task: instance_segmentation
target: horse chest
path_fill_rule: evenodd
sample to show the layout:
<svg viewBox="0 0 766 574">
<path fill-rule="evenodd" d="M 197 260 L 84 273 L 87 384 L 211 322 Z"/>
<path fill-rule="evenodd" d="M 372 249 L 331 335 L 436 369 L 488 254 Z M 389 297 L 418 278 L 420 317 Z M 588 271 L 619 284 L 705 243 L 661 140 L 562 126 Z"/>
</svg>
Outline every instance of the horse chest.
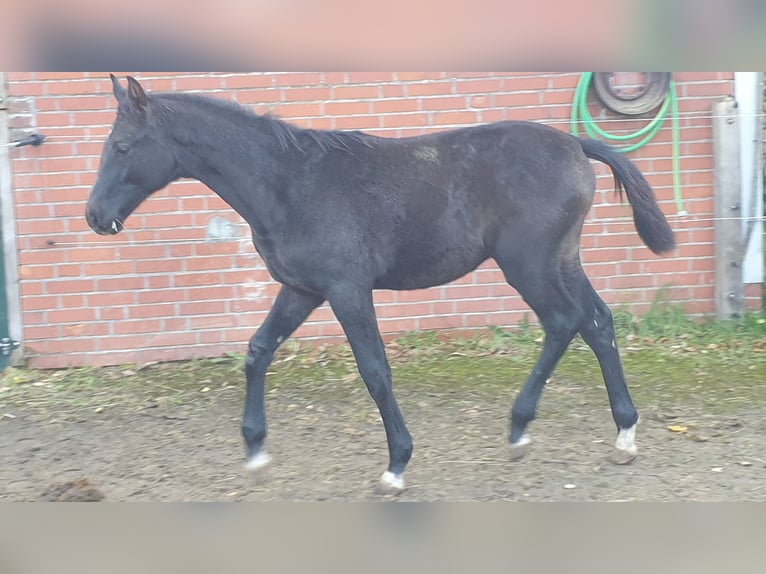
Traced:
<svg viewBox="0 0 766 574">
<path fill-rule="evenodd" d="M 256 250 L 264 261 L 267 269 L 273 278 L 280 283 L 309 292 L 321 293 L 321 280 L 312 269 L 295 260 L 286 249 L 275 246 L 273 242 L 253 234 L 253 243 Z"/>
</svg>

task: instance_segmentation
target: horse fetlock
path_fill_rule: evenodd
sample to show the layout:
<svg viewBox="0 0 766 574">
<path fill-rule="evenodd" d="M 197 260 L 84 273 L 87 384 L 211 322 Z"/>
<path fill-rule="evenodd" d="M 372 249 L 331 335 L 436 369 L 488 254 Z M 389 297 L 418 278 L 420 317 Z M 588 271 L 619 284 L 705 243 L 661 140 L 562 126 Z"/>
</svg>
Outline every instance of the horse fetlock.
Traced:
<svg viewBox="0 0 766 574">
<path fill-rule="evenodd" d="M 511 444 L 515 444 L 522 440 L 526 435 L 526 430 L 532 420 L 534 420 L 534 416 L 531 417 L 522 415 L 515 411 L 511 415 L 511 434 L 508 440 Z"/>
<path fill-rule="evenodd" d="M 613 409 L 613 418 L 620 432 L 633 428 L 633 434 L 635 434 L 635 427 L 639 421 L 639 414 L 637 410 L 631 406 L 627 407 L 617 407 Z"/>
<path fill-rule="evenodd" d="M 262 445 L 266 436 L 265 426 L 255 427 L 251 426 L 245 422 L 241 428 L 242 435 L 246 444 L 249 456 L 255 454 L 260 451 Z"/>
<path fill-rule="evenodd" d="M 521 400 L 517 399 L 511 410 L 511 420 L 513 425 L 523 427 L 535 419 L 536 413 L 536 406 L 529 401 L 522 399 Z"/>
</svg>

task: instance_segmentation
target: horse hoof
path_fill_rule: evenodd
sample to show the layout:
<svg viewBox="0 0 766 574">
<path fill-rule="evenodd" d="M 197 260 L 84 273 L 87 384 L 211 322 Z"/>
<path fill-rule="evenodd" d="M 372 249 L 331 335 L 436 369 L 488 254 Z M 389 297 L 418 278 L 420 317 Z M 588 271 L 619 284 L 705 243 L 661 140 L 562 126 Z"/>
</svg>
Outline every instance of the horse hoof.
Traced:
<svg viewBox="0 0 766 574">
<path fill-rule="evenodd" d="M 381 477 L 378 490 L 381 494 L 392 494 L 397 495 L 404 491 L 405 485 L 403 474 L 398 475 L 386 470 Z"/>
<path fill-rule="evenodd" d="M 522 459 L 528 452 L 530 448 L 531 440 L 527 435 L 523 435 L 520 440 L 515 443 L 510 443 L 510 460 L 515 461 Z"/>
<path fill-rule="evenodd" d="M 626 429 L 620 429 L 615 443 L 613 451 L 610 457 L 611 463 L 623 465 L 628 464 L 636 458 L 637 454 L 637 448 L 635 444 L 635 437 L 636 429 L 638 422 L 632 426 Z"/>
<path fill-rule="evenodd" d="M 260 451 L 260 452 L 256 454 L 249 458 L 245 465 L 245 470 L 250 473 L 257 473 L 261 471 L 267 467 L 271 461 L 271 456 L 264 451 Z"/>
<path fill-rule="evenodd" d="M 614 464 L 621 465 L 626 465 L 632 462 L 637 456 L 637 450 L 622 450 L 615 447 L 609 457 L 610 462 Z"/>
</svg>

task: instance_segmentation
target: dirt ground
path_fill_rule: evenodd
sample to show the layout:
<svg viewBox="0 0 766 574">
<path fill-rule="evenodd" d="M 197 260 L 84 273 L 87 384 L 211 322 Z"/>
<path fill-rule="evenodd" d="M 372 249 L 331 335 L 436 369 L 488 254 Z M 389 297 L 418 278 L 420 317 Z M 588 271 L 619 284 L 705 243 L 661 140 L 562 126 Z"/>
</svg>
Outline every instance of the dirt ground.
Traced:
<svg viewBox="0 0 766 574">
<path fill-rule="evenodd" d="M 84 478 L 109 501 L 374 501 L 395 498 L 375 492 L 377 481 L 387 462 L 385 435 L 374 405 L 348 363 L 345 371 L 327 364 L 274 367 L 267 396 L 268 449 L 274 460 L 266 473 L 254 479 L 243 471 L 243 449 L 239 431 L 243 394 L 241 359 L 218 362 L 154 366 L 139 370 L 93 370 L 87 383 L 67 384 L 67 373 L 24 381 L 24 392 L 0 403 L 0 501 L 34 501 L 55 485 Z M 759 400 L 735 401 L 725 408 L 713 408 L 692 388 L 693 400 L 649 388 L 639 374 L 629 378 L 639 390 L 633 392 L 642 417 L 637 437 L 639 456 L 630 466 L 616 466 L 607 461 L 616 434 L 601 381 L 589 370 L 580 381 L 568 371 L 548 384 L 536 420 L 530 427 L 534 447 L 523 461 L 510 462 L 506 440 L 509 407 L 523 380 L 514 375 L 512 384 L 497 384 L 504 357 L 455 358 L 448 366 L 438 357 L 429 358 L 429 384 L 414 383 L 422 371 L 394 364 L 397 396 L 414 439 L 416 449 L 406 475 L 407 489 L 394 499 L 404 501 L 673 501 L 766 501 L 766 406 Z M 761 361 L 755 374 L 739 386 L 756 389 L 762 380 Z M 171 381 L 178 374 L 192 382 L 180 388 Z M 728 381 L 720 396 L 737 388 L 737 381 Z M 439 374 L 452 373 L 463 381 L 455 384 Z"/>
</svg>

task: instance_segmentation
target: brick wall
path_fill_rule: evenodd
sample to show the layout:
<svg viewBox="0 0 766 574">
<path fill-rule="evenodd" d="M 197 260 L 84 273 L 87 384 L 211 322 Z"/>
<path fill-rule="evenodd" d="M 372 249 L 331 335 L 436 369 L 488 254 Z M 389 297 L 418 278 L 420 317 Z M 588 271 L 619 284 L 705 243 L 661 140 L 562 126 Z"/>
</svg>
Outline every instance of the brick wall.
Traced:
<svg viewBox="0 0 766 574">
<path fill-rule="evenodd" d="M 35 128 L 49 138 L 42 147 L 14 149 L 12 162 L 17 218 L 25 349 L 31 365 L 38 367 L 172 360 L 244 351 L 247 340 L 264 318 L 278 289 L 254 250 L 239 217 L 216 196 L 197 182 L 176 182 L 144 203 L 128 221 L 128 231 L 106 239 L 89 231 L 82 213 L 98 167 L 101 148 L 115 115 L 110 82 L 104 73 L 9 73 L 8 80 L 13 111 L 12 128 L 14 137 Z M 462 73 L 316 73 L 220 74 L 134 74 L 151 90 L 194 90 L 236 100 L 260 113 L 269 112 L 310 128 L 363 129 L 389 138 L 478 123 L 509 119 L 539 120 L 568 131 L 571 98 L 580 74 Z M 677 218 L 673 197 L 669 122 L 653 142 L 631 156 L 651 181 L 681 245 L 674 258 L 658 259 L 641 244 L 630 219 L 630 209 L 613 194 L 609 168 L 594 163 L 600 186 L 583 239 L 583 259 L 588 273 L 607 303 L 641 314 L 663 288 L 692 313 L 712 313 L 714 294 L 711 103 L 732 91 L 733 73 L 677 73 L 682 135 L 682 183 L 687 218 Z M 420 291 L 376 293 L 381 330 L 387 334 L 434 328 L 460 329 L 512 325 L 531 313 L 490 262 L 452 284 Z M 336 338 L 343 335 L 326 304 L 315 312 L 295 336 L 307 338 Z M 220 217 L 234 224 L 235 237 L 211 242 L 207 226 Z M 748 286 L 749 306 L 759 306 L 760 286 Z M 633 130 L 645 124 L 641 120 L 611 124 Z M 592 111 L 612 120 L 594 103 Z"/>
</svg>

